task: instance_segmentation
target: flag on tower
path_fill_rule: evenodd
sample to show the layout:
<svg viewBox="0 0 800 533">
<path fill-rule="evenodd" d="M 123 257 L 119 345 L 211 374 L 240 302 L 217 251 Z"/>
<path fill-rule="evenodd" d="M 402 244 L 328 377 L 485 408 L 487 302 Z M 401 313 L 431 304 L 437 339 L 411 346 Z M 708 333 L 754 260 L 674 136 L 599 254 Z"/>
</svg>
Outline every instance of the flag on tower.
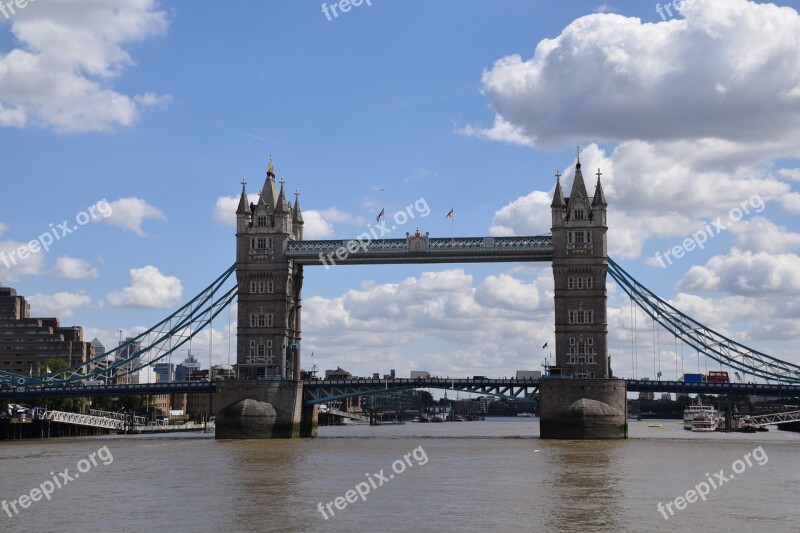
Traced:
<svg viewBox="0 0 800 533">
<path fill-rule="evenodd" d="M 452 207 L 449 212 L 446 215 L 445 219 L 452 217 L 454 213 L 454 209 Z"/>
<path fill-rule="evenodd" d="M 380 220 L 384 215 L 384 208 L 382 208 L 382 209 L 379 214 L 378 214 L 376 218 L 376 222 L 379 222 Z"/>
</svg>

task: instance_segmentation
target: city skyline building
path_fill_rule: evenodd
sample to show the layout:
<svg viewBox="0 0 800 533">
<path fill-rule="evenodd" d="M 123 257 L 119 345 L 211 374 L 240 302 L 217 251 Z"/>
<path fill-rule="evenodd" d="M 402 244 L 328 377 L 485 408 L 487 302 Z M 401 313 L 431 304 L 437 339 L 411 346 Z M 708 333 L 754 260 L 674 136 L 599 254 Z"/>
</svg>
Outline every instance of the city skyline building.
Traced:
<svg viewBox="0 0 800 533">
<path fill-rule="evenodd" d="M 42 318 L 30 316 L 30 305 L 24 297 L 17 294 L 15 289 L 0 284 L 0 370 L 26 376 L 32 376 L 47 373 L 49 359 L 63 359 L 68 365 L 84 362 L 93 357 L 95 352 L 92 343 L 83 341 L 83 328 L 79 326 L 60 326 L 59 318 L 49 317 Z"/>
</svg>

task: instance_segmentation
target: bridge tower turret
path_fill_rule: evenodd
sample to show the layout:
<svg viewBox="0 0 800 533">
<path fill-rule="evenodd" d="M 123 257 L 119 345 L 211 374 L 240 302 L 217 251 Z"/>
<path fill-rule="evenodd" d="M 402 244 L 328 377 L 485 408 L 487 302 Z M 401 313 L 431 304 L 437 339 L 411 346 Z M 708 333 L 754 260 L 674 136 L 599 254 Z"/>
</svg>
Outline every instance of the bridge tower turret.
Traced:
<svg viewBox="0 0 800 533">
<path fill-rule="evenodd" d="M 564 197 L 559 174 L 551 207 L 552 219 L 552 236 L 554 248 L 553 265 L 555 304 L 555 331 L 556 353 L 555 364 L 551 369 L 551 374 L 581 378 L 607 378 L 611 375 L 607 344 L 607 292 L 606 287 L 607 265 L 607 206 L 600 179 L 602 174 L 598 168 L 596 189 L 592 198 L 588 196 L 582 173 L 579 153 L 575 168 L 575 175 L 569 197 Z"/>
<path fill-rule="evenodd" d="M 293 210 L 286 200 L 283 177 L 278 190 L 271 156 L 266 178 L 257 203 L 249 203 L 243 179 L 243 187 L 237 212 L 236 263 L 238 291 L 237 364 L 240 377 L 254 377 L 269 376 L 287 379 L 300 379 L 301 304 L 302 266 L 296 265 L 285 257 L 287 242 L 302 236 L 302 217 L 297 200 Z"/>
</svg>

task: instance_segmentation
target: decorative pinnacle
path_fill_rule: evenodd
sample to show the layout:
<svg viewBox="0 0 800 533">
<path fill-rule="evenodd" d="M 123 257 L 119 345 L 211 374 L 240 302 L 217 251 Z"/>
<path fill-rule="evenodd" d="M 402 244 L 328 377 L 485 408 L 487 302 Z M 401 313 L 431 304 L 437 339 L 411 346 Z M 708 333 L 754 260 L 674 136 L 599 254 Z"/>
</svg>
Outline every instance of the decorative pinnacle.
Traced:
<svg viewBox="0 0 800 533">
<path fill-rule="evenodd" d="M 597 172 L 596 175 L 598 179 L 598 181 L 599 181 L 602 174 L 601 170 L 600 169 L 599 167 Z"/>
<path fill-rule="evenodd" d="M 580 164 L 580 151 L 581 153 L 580 145 L 577 145 L 576 150 L 576 154 L 577 164 Z"/>
<path fill-rule="evenodd" d="M 242 183 L 243 189 L 246 186 L 247 182 L 246 178 L 244 176 L 242 179 L 241 185 Z"/>
<path fill-rule="evenodd" d="M 269 157 L 268 173 L 274 174 L 274 168 L 272 158 L 272 154 L 270 154 Z"/>
<path fill-rule="evenodd" d="M 560 170 L 557 170 L 555 174 L 555 177 L 556 175 L 557 179 L 560 179 L 560 177 L 562 174 L 561 175 Z"/>
<path fill-rule="evenodd" d="M 298 198 L 300 193 L 299 192 L 299 188 L 296 188 L 296 189 L 294 193 L 296 200 L 296 202 Z"/>
<path fill-rule="evenodd" d="M 280 179 L 280 183 L 282 187 L 285 183 L 285 181 L 283 175 Z"/>
</svg>

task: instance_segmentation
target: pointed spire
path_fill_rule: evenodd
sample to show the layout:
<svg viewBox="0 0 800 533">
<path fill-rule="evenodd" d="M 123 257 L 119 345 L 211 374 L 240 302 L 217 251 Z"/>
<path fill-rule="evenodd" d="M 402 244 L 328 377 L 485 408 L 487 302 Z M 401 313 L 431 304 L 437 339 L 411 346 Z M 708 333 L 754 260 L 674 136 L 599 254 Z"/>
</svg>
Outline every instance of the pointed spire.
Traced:
<svg viewBox="0 0 800 533">
<path fill-rule="evenodd" d="M 294 195 L 295 193 L 295 199 L 293 211 L 293 220 L 294 224 L 303 224 L 303 219 L 299 203 L 299 189 L 296 189 Z"/>
<path fill-rule="evenodd" d="M 561 174 L 560 171 L 556 171 L 557 182 L 554 195 L 553 200 L 551 204 L 551 208 L 559 208 L 564 207 L 565 204 L 562 187 L 560 183 L 560 178 Z"/>
<path fill-rule="evenodd" d="M 275 208 L 277 213 L 290 213 L 289 207 L 288 207 L 285 195 L 284 188 L 284 178 L 282 177 L 280 181 L 280 190 L 278 198 L 276 204 Z"/>
<path fill-rule="evenodd" d="M 275 180 L 274 167 L 272 161 L 272 157 L 270 154 L 270 158 L 265 183 L 260 192 L 259 205 L 267 206 L 270 210 L 275 209 L 276 205 L 277 190 Z"/>
<path fill-rule="evenodd" d="M 236 213 L 239 214 L 246 214 L 249 212 L 249 208 L 248 199 L 246 191 L 246 186 L 247 182 L 245 177 L 242 180 L 242 191 L 239 204 Z"/>
<path fill-rule="evenodd" d="M 607 205 L 603 190 L 601 183 L 601 177 L 602 173 L 598 167 L 597 176 L 597 180 L 595 194 L 592 202 L 592 206 L 597 206 L 606 207 Z"/>
<path fill-rule="evenodd" d="M 575 168 L 575 174 L 571 190 L 569 197 L 571 201 L 578 198 L 579 196 L 585 199 L 588 199 L 588 195 L 582 174 L 580 161 L 578 156 Z"/>
</svg>

